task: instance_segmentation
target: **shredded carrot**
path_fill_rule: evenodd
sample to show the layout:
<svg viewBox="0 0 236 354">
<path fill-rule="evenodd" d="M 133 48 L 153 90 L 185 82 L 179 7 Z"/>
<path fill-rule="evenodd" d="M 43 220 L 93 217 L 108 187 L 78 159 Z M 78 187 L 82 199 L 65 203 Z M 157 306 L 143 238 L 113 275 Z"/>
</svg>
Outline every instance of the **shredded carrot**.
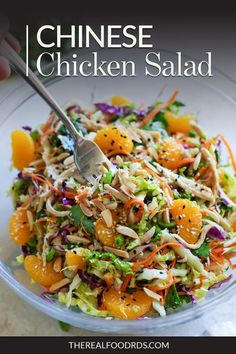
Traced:
<svg viewBox="0 0 236 354">
<path fill-rule="evenodd" d="M 140 123 L 139 126 L 140 128 L 144 126 L 150 122 L 159 112 L 171 105 L 174 101 L 179 92 L 177 89 L 172 95 L 169 100 L 165 103 L 163 103 L 157 106 L 150 112 L 147 115 Z"/>
<path fill-rule="evenodd" d="M 236 245 L 236 242 L 234 242 L 231 244 L 223 247 L 228 248 L 229 248 Z"/>
<path fill-rule="evenodd" d="M 175 168 L 179 168 L 185 165 L 190 164 L 194 162 L 194 158 L 183 158 L 185 159 L 180 160 L 182 161 L 176 162 Z"/>
<path fill-rule="evenodd" d="M 77 231 L 78 227 L 74 226 L 70 227 L 67 229 L 71 232 Z"/>
<path fill-rule="evenodd" d="M 214 254 L 222 254 L 224 250 L 224 248 L 222 247 L 218 247 L 220 248 L 216 248 L 211 252 Z"/>
<path fill-rule="evenodd" d="M 144 208 L 145 206 L 144 202 L 136 198 L 133 198 L 129 200 L 124 204 L 124 208 L 126 209 L 130 208 L 134 203 L 135 207 L 136 205 L 140 206 L 140 208 L 137 212 L 136 215 L 136 219 L 139 220 L 141 219 L 144 212 Z"/>
<path fill-rule="evenodd" d="M 174 267 L 176 263 L 176 256 L 170 265 L 170 269 L 174 268 Z"/>
<path fill-rule="evenodd" d="M 216 240 L 212 239 L 214 240 L 211 240 L 209 243 L 209 247 L 210 245 L 211 249 L 213 249 L 219 246 L 220 245 L 220 241 Z"/>
<path fill-rule="evenodd" d="M 44 133 L 49 129 L 50 129 L 53 118 L 54 117 L 50 116 L 46 123 L 44 125 L 41 130 L 42 130 L 43 134 Z"/>
<path fill-rule="evenodd" d="M 60 145 L 59 147 L 55 149 L 50 153 L 49 152 L 48 157 L 52 157 L 53 156 L 57 153 L 59 153 L 62 149 L 62 148 Z"/>
<path fill-rule="evenodd" d="M 31 201 L 34 197 L 34 195 L 31 196 L 25 200 L 21 206 L 21 207 L 25 207 L 27 204 L 31 202 Z"/>
<path fill-rule="evenodd" d="M 219 134 L 218 137 L 220 137 L 225 145 L 228 151 L 231 161 L 234 171 L 235 175 L 236 173 L 236 161 L 234 155 L 230 146 L 228 142 L 223 135 Z"/>
<path fill-rule="evenodd" d="M 226 254 L 225 257 L 226 261 L 228 262 L 230 267 L 233 269 L 235 269 L 236 267 L 236 265 L 232 263 L 231 259 L 229 259 L 235 257 L 235 254 L 233 253 L 231 254 Z"/>
<path fill-rule="evenodd" d="M 171 199 L 174 199 L 173 193 L 170 187 L 167 182 L 156 173 L 154 171 L 147 167 L 144 167 L 145 170 L 150 173 L 150 174 L 158 179 L 168 191 L 169 195 Z"/>
<path fill-rule="evenodd" d="M 134 263 L 132 269 L 135 270 L 140 266 L 145 266 L 150 262 L 151 262 L 156 253 L 158 252 L 165 247 L 169 246 L 176 247 L 183 247 L 182 245 L 178 243 L 174 243 L 170 242 L 162 245 L 153 250 L 147 258 L 145 259 Z"/>
<path fill-rule="evenodd" d="M 51 222 L 56 222 L 56 217 L 43 217 L 38 219 L 37 218 L 36 223 L 46 222 L 50 221 Z"/>
<path fill-rule="evenodd" d="M 207 140 L 206 140 L 204 144 L 204 146 L 208 151 L 211 145 L 211 141 Z"/>
<path fill-rule="evenodd" d="M 132 277 L 132 276 L 133 275 L 130 274 L 126 275 L 126 276 L 121 287 L 121 291 L 124 292 L 125 292 L 128 285 Z"/>
<path fill-rule="evenodd" d="M 44 178 L 32 173 L 27 173 L 24 175 L 32 178 L 38 181 L 48 185 L 50 189 L 56 193 L 57 195 L 61 195 L 62 193 L 62 192 L 52 185 L 52 183 L 46 179 L 44 179 Z M 66 192 L 64 193 L 65 197 L 66 197 L 70 199 L 74 199 L 76 196 L 76 194 L 71 192 Z"/>
<path fill-rule="evenodd" d="M 170 289 L 170 287 L 169 287 L 165 289 L 164 290 L 163 302 L 163 306 L 165 304 L 166 300 L 167 297 Z"/>
<path fill-rule="evenodd" d="M 208 167 L 206 166 L 204 167 L 202 167 L 197 173 L 194 178 L 194 180 L 196 180 L 197 181 L 206 171 L 207 173 Z"/>
<path fill-rule="evenodd" d="M 179 291 L 178 294 L 178 295 L 183 296 L 187 294 L 183 291 Z"/>
<path fill-rule="evenodd" d="M 44 137 L 51 134 L 55 133 L 55 129 L 51 128 L 47 130 L 40 136 L 43 137 Z"/>
<path fill-rule="evenodd" d="M 201 288 L 201 287 L 203 283 L 203 280 L 207 277 L 205 275 L 201 274 L 200 275 L 199 280 L 200 280 L 199 284 L 198 284 L 191 289 L 191 291 L 193 291 L 197 289 Z"/>
<path fill-rule="evenodd" d="M 146 287 L 150 288 L 150 290 L 154 291 L 158 291 L 167 289 L 171 287 L 171 285 L 175 284 L 174 283 L 174 279 L 171 273 L 172 272 L 169 272 L 168 277 L 168 282 L 167 284 L 162 286 L 163 287 L 154 287 L 148 286 Z M 167 294 L 166 295 L 167 297 Z M 165 298 L 165 295 L 164 296 Z"/>
<path fill-rule="evenodd" d="M 203 210 L 205 209 L 201 210 L 200 211 L 203 216 L 207 214 L 207 210 Z"/>
</svg>

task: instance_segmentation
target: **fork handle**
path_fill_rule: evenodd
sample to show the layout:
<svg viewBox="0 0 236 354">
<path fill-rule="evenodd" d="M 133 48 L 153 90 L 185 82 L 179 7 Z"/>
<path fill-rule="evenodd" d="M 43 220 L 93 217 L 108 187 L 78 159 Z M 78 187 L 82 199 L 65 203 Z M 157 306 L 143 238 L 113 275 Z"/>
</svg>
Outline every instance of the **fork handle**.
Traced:
<svg viewBox="0 0 236 354">
<path fill-rule="evenodd" d="M 15 72 L 19 74 L 22 78 L 30 84 L 33 88 L 48 104 L 67 128 L 75 142 L 80 142 L 84 140 L 78 133 L 76 129 L 71 121 L 50 94 L 46 88 L 32 71 L 29 67 L 28 70 L 28 77 L 26 74 L 26 64 L 21 58 L 7 42 L 4 39 L 0 44 L 0 55 L 4 56 L 8 60 L 10 65 Z"/>
</svg>

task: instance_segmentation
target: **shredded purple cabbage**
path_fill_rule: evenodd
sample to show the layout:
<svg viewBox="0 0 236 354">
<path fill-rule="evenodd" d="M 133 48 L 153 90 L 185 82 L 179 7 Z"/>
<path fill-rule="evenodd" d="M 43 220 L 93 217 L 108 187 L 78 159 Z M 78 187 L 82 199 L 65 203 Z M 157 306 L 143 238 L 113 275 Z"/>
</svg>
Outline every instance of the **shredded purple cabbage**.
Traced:
<svg viewBox="0 0 236 354">
<path fill-rule="evenodd" d="M 134 249 L 130 251 L 130 257 L 128 259 L 129 261 L 133 259 L 142 253 L 144 250 L 149 249 L 147 248 L 153 249 L 155 248 L 155 244 L 151 243 L 148 244 L 139 246 L 138 246 L 134 248 Z"/>
<path fill-rule="evenodd" d="M 59 228 L 59 230 L 57 231 L 57 235 L 61 237 L 62 243 L 67 244 L 68 242 L 67 235 L 70 234 L 70 231 L 69 231 L 67 226 L 66 226 Z"/>
<path fill-rule="evenodd" d="M 72 110 L 74 110 L 79 113 L 81 110 L 81 109 L 80 105 L 76 104 L 74 105 L 72 105 L 66 108 L 66 112 L 68 113 Z"/>
<path fill-rule="evenodd" d="M 65 206 L 68 205 L 74 205 L 75 203 L 75 201 L 71 199 L 69 199 L 65 197 L 61 196 L 63 197 L 58 198 L 58 203 L 59 203 Z"/>
<path fill-rule="evenodd" d="M 232 207 L 233 203 L 224 192 L 220 187 L 218 193 L 221 198 L 221 201 L 227 206 L 231 205 Z"/>
<path fill-rule="evenodd" d="M 62 246 L 58 245 L 54 245 L 53 243 L 54 241 L 58 236 L 61 237 L 61 240 L 63 244 L 67 244 L 68 242 L 67 235 L 70 234 L 69 229 L 68 231 L 68 226 L 64 226 L 64 227 L 59 228 L 56 234 L 50 236 L 48 240 L 49 245 L 51 246 L 58 251 L 64 253 L 65 251 L 65 250 Z"/>
<path fill-rule="evenodd" d="M 145 110 L 139 109 L 131 109 L 127 107 L 113 106 L 106 103 L 96 103 L 95 105 L 101 112 L 106 113 L 117 116 L 122 116 L 130 114 L 134 114 L 140 117 L 142 117 L 146 116 L 147 112 Z"/>
<path fill-rule="evenodd" d="M 102 301 L 104 290 L 103 290 L 98 294 L 97 298 L 97 302 L 99 308 L 102 304 Z"/>
<path fill-rule="evenodd" d="M 62 186 L 61 191 L 63 195 L 66 193 L 66 182 L 64 179 L 62 182 Z"/>
<path fill-rule="evenodd" d="M 222 142 L 220 138 L 218 138 L 217 147 L 218 152 L 221 157 L 222 151 Z"/>
<path fill-rule="evenodd" d="M 192 303 L 192 304 L 196 304 L 196 300 L 194 296 L 190 291 L 189 289 L 188 289 L 184 286 L 181 287 L 182 291 L 186 292 L 185 293 L 187 297 L 188 296 Z"/>
<path fill-rule="evenodd" d="M 26 131 L 31 132 L 32 130 L 33 129 L 29 126 L 22 126 L 22 130 L 23 129 Z"/>
<path fill-rule="evenodd" d="M 50 303 L 52 303 L 55 301 L 50 297 L 57 294 L 56 293 L 56 292 L 51 293 L 49 292 L 43 292 L 40 296 L 40 297 Z"/>
<path fill-rule="evenodd" d="M 19 172 L 17 176 L 18 179 L 28 180 L 32 180 L 30 179 L 32 178 L 24 176 L 22 173 L 23 172 Z"/>
<path fill-rule="evenodd" d="M 54 238 L 55 240 L 58 235 L 56 233 L 55 235 L 51 235 L 48 239 L 48 244 L 51 246 L 54 240 Z"/>
<path fill-rule="evenodd" d="M 83 281 L 89 285 L 91 289 L 99 288 L 101 287 L 105 287 L 106 285 L 105 281 L 102 280 L 95 275 L 94 274 L 90 275 L 86 274 L 83 270 L 79 269 L 78 272 L 78 274 L 82 281 Z"/>
<path fill-rule="evenodd" d="M 225 238 L 225 233 L 224 233 L 221 231 L 215 226 L 213 226 L 208 232 L 206 235 L 208 237 L 213 238 L 211 239 L 224 240 Z"/>
<path fill-rule="evenodd" d="M 226 279 L 221 281 L 217 283 L 216 283 L 210 287 L 208 288 L 211 289 L 216 289 L 220 287 L 221 287 L 221 285 L 231 280 L 231 279 L 233 275 L 231 275 L 233 274 L 229 275 Z"/>
<path fill-rule="evenodd" d="M 29 254 L 30 256 L 30 247 L 27 245 L 23 245 L 21 248 L 24 258 L 28 256 Z"/>
<path fill-rule="evenodd" d="M 61 247 L 63 246 L 57 245 L 52 245 L 52 248 L 61 253 L 66 253 L 66 252 L 65 248 Z"/>
</svg>

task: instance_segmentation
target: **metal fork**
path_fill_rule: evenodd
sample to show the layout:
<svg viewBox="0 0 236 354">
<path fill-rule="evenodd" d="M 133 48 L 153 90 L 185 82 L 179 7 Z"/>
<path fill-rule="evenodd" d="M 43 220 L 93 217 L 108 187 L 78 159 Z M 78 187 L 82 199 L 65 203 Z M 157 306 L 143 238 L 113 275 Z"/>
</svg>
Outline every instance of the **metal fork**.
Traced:
<svg viewBox="0 0 236 354">
<path fill-rule="evenodd" d="M 32 71 L 28 67 L 28 76 L 26 76 L 26 64 L 4 39 L 0 44 L 0 54 L 6 58 L 7 58 L 13 70 L 21 76 L 24 80 L 28 82 L 37 93 L 45 100 L 65 126 L 69 132 L 74 141 L 75 148 L 74 153 L 74 160 L 80 174 L 87 180 L 94 185 L 99 177 L 99 166 L 104 163 L 109 169 L 116 170 L 115 166 L 113 165 L 94 142 L 83 138 L 78 132 L 71 121 L 55 100 L 50 94 L 46 88 Z"/>
</svg>

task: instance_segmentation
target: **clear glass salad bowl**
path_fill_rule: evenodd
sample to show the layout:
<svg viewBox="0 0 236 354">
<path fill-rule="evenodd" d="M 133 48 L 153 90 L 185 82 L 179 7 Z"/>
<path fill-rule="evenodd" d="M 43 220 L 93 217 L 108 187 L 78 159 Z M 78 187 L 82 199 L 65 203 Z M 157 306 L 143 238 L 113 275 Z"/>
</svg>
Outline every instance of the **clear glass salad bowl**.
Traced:
<svg viewBox="0 0 236 354">
<path fill-rule="evenodd" d="M 11 151 L 10 135 L 12 130 L 27 126 L 35 127 L 47 119 L 50 109 L 34 91 L 23 81 L 18 81 L 18 85 L 0 102 L 0 166 L 1 172 L 0 201 L 0 223 L 1 227 L 0 246 L 0 276 L 19 296 L 25 300 L 27 305 L 31 305 L 46 314 L 54 318 L 65 322 L 77 327 L 98 332 L 118 334 L 150 334 L 163 332 L 169 328 L 175 328 L 187 322 L 192 321 L 228 299 L 236 290 L 236 278 L 216 290 L 209 291 L 207 297 L 196 305 L 188 305 L 170 314 L 166 317 L 158 317 L 149 319 L 126 321 L 121 320 L 96 318 L 77 311 L 65 308 L 62 304 L 49 303 L 40 297 L 42 290 L 38 285 L 33 284 L 23 268 L 16 263 L 15 257 L 20 254 L 19 248 L 10 242 L 8 230 L 8 220 L 13 208 L 11 200 L 6 193 L 18 171 L 10 169 Z M 231 96 L 236 88 L 236 83 L 214 68 L 212 78 L 185 78 L 181 77 L 164 78 L 160 77 L 152 78 L 144 76 L 143 60 L 144 56 L 139 50 L 120 53 L 122 60 L 129 60 L 135 57 L 137 66 L 136 77 L 118 77 L 114 78 L 108 77 L 56 77 L 52 75 L 49 79 L 44 80 L 50 91 L 62 106 L 74 100 L 81 101 L 85 103 L 100 102 L 108 100 L 112 95 L 122 95 L 131 98 L 134 102 L 148 105 L 157 99 L 158 94 L 165 88 L 161 98 L 166 100 L 177 87 L 180 91 L 179 99 L 187 104 L 184 110 L 198 114 L 200 124 L 211 134 L 221 133 L 227 137 L 232 147 L 236 152 L 236 141 L 233 134 L 236 130 L 236 104 Z M 99 51 L 100 58 L 109 60 L 120 57 L 118 51 Z M 161 51 L 165 60 L 173 59 L 173 53 L 166 51 Z M 91 53 L 80 56 L 81 60 L 85 60 Z"/>
</svg>

